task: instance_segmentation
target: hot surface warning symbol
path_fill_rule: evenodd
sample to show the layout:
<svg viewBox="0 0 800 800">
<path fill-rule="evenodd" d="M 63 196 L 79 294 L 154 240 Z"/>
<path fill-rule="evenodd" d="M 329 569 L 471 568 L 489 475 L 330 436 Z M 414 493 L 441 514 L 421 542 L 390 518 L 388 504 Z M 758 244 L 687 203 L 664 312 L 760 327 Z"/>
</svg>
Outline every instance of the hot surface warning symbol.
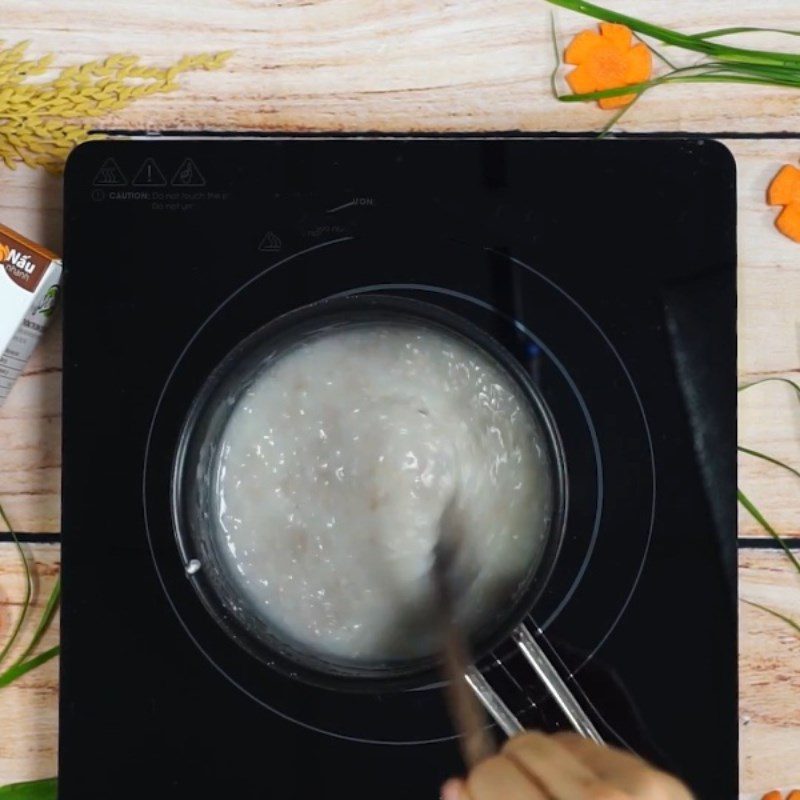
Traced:
<svg viewBox="0 0 800 800">
<path fill-rule="evenodd" d="M 186 158 L 178 168 L 172 178 L 171 182 L 173 186 L 192 187 L 200 187 L 205 186 L 206 182 L 194 161 L 190 158 Z"/>
<path fill-rule="evenodd" d="M 264 252 L 277 252 L 281 250 L 282 246 L 281 239 L 272 231 L 268 231 L 262 239 L 259 245 L 259 251 Z"/>
<path fill-rule="evenodd" d="M 132 182 L 132 186 L 149 187 L 166 186 L 166 179 L 156 163 L 152 158 L 148 158 L 143 163 Z"/>
<path fill-rule="evenodd" d="M 108 158 L 103 162 L 94 179 L 93 185 L 98 186 L 122 186 L 127 185 L 127 180 L 116 162 L 113 158 Z"/>
</svg>

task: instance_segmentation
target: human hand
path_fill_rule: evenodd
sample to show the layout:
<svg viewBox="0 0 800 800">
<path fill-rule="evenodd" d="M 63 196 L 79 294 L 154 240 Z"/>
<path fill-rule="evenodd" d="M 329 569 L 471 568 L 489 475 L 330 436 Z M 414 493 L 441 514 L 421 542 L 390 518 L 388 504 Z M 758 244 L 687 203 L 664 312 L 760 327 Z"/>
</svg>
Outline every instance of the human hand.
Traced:
<svg viewBox="0 0 800 800">
<path fill-rule="evenodd" d="M 679 780 L 658 770 L 636 756 L 617 749 L 596 744 L 573 733 L 545 734 L 529 732 L 508 740 L 500 753 L 479 763 L 465 779 L 452 779 L 442 788 L 442 800 L 692 800 L 692 795 Z"/>
</svg>

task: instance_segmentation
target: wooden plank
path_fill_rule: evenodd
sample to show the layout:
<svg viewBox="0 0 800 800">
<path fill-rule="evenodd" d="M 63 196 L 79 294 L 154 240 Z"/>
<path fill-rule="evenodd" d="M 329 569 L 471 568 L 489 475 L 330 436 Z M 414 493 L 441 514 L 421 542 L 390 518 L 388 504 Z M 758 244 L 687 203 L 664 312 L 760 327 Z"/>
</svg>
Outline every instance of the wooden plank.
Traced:
<svg viewBox="0 0 800 800">
<path fill-rule="evenodd" d="M 61 429 L 61 317 L 57 315 L 28 363 L 25 374 L 18 380 L 4 406 L 0 408 L 0 500 L 16 530 L 28 532 L 54 532 L 60 529 Z"/>
<path fill-rule="evenodd" d="M 739 337 L 740 379 L 744 382 L 775 374 L 800 379 L 800 354 L 797 347 L 797 300 L 800 296 L 800 247 L 774 232 L 775 211 L 764 204 L 764 193 L 770 179 L 780 165 L 800 158 L 800 142 L 792 140 L 727 141 L 737 160 L 739 184 Z M 22 378 L 0 411 L 0 494 L 17 529 L 28 531 L 57 531 L 59 527 L 60 391 L 60 336 L 57 319 L 30 363 L 26 376 Z M 740 397 L 740 440 L 747 445 L 798 466 L 800 462 L 800 404 L 789 389 L 773 384 L 749 390 Z M 24 169 L 0 173 L 0 220 L 59 251 L 60 237 L 57 228 L 60 212 L 59 182 L 39 173 Z M 779 530 L 787 535 L 800 535 L 800 505 L 797 501 L 797 479 L 751 457 L 741 457 L 741 485 Z M 740 533 L 748 537 L 764 534 L 748 514 L 742 514 Z"/>
<path fill-rule="evenodd" d="M 774 231 L 775 210 L 765 204 L 765 193 L 770 181 L 782 163 L 796 163 L 800 157 L 800 141 L 755 140 L 726 142 L 736 156 L 738 176 L 739 316 L 738 321 L 740 382 L 745 383 L 771 376 L 783 376 L 800 383 L 800 350 L 797 337 L 798 312 L 800 299 L 800 246 Z M 788 387 L 776 384 L 766 384 L 740 393 L 739 414 L 739 440 L 742 444 L 800 468 L 800 398 Z M 788 536 L 800 536 L 800 481 L 789 473 L 751 456 L 741 455 L 740 460 L 739 484 L 779 532 Z M 740 516 L 740 536 L 761 536 L 765 533 L 745 511 Z"/>
<path fill-rule="evenodd" d="M 389 3 L 376 0 L 310 0 L 266 3 L 255 0 L 196 0 L 191 3 L 165 4 L 160 0 L 121 0 L 106 4 L 87 0 L 3 0 L 3 38 L 11 42 L 30 39 L 32 56 L 53 51 L 60 66 L 121 52 L 136 52 L 152 63 L 166 65 L 181 54 L 234 48 L 236 54 L 223 73 L 190 75 L 182 79 L 183 91 L 169 98 L 150 98 L 102 121 L 101 126 L 154 129 L 345 130 L 591 130 L 603 126 L 609 115 L 592 104 L 565 105 L 552 98 L 549 80 L 554 60 L 548 20 L 552 7 L 527 0 L 466 0 L 459 2 L 417 0 Z M 625 130 L 800 131 L 800 93 L 791 90 L 723 85 L 665 86 L 645 97 L 624 119 Z M 738 24 L 796 28 L 796 10 L 791 0 L 718 3 L 695 0 L 649 3 L 638 0 L 606 0 L 611 7 L 690 32 Z M 573 33 L 594 23 L 590 19 L 555 9 L 563 45 Z M 793 47 L 795 42 L 771 35 L 739 40 L 763 47 Z"/>
<path fill-rule="evenodd" d="M 739 412 L 740 443 L 748 448 L 767 454 L 799 470 L 800 467 L 800 399 L 790 388 L 781 384 L 769 383 L 746 390 L 740 395 Z M 786 471 L 763 460 L 747 454 L 739 453 L 739 484 L 742 490 L 784 538 L 800 539 L 800 480 Z M 739 520 L 739 536 L 761 537 L 768 535 L 748 512 L 740 507 Z M 797 382 L 800 377 L 796 371 L 791 373 L 777 373 Z"/>
<path fill-rule="evenodd" d="M 57 771 L 58 703 L 58 659 L 53 659 L 0 691 L 0 786 L 10 782 L 53 776 Z M 24 592 L 23 571 L 17 550 L 11 543 L 0 543 L 0 643 L 4 643 L 12 625 L 20 612 L 20 602 Z M 27 643 L 45 604 L 60 566 L 60 545 L 26 544 L 26 550 L 30 556 L 36 579 L 34 602 L 19 641 L 21 645 Z M 58 642 L 58 620 L 57 618 L 39 646 L 43 651 Z M 11 657 L 20 653 L 21 647 L 15 647 Z"/>
<path fill-rule="evenodd" d="M 742 603 L 740 607 L 739 643 L 740 701 L 740 779 L 742 792 L 761 792 L 780 786 L 794 786 L 800 788 L 800 636 L 785 623 L 764 612 Z M 762 604 L 800 621 L 800 576 L 794 572 L 783 554 L 774 551 L 744 550 L 740 553 L 740 597 Z"/>
</svg>

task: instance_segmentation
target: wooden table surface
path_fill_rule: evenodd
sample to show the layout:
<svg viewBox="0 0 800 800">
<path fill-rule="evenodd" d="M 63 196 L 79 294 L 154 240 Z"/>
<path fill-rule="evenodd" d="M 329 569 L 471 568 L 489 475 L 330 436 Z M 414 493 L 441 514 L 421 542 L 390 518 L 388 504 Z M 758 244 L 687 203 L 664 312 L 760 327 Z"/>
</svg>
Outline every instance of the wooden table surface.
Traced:
<svg viewBox="0 0 800 800">
<path fill-rule="evenodd" d="M 195 0 L 191 3 L 165 3 L 161 0 L 2 0 L 2 36 L 8 43 L 30 39 L 31 56 L 53 51 L 59 65 L 101 57 L 114 52 L 135 52 L 153 64 L 166 65 L 184 53 L 228 49 L 237 51 L 222 72 L 187 74 L 178 93 L 150 98 L 102 121 L 97 127 L 128 130 L 395 131 L 593 131 L 607 116 L 592 105 L 560 105 L 549 92 L 553 54 L 549 36 L 549 7 L 541 0 L 273 0 Z M 742 382 L 772 376 L 800 377 L 800 246 L 778 235 L 773 228 L 774 211 L 764 204 L 765 186 L 781 164 L 800 160 L 800 92 L 767 88 L 704 85 L 661 88 L 644 97 L 619 125 L 622 132 L 712 132 L 724 140 L 737 159 L 739 190 L 739 371 Z M 41 606 L 59 567 L 59 528 L 61 339 L 57 319 L 0 413 L 0 498 L 38 568 L 37 605 Z M 800 785 L 800 639 L 783 623 L 742 603 L 740 630 L 741 791 L 755 792 L 775 786 Z M 56 774 L 58 663 L 51 662 L 0 692 L 0 783 Z M 638 0 L 608 0 L 611 7 L 690 31 L 735 25 L 798 27 L 797 0 L 675 0 L 659 4 Z M 800 466 L 800 405 L 787 387 L 768 383 L 740 395 L 740 443 Z M 740 520 L 740 595 L 800 619 L 800 578 L 752 520 L 744 514 Z M 14 172 L 0 168 L 0 221 L 55 249 L 60 249 L 61 180 L 22 168 Z M 800 509 L 797 480 L 764 462 L 740 459 L 740 484 L 794 547 L 800 547 Z M 0 538 L 0 637 L 6 635 L 22 594 L 22 573 L 12 543 Z M 559 33 L 565 38 L 592 22 L 557 10 Z M 746 39 L 760 46 L 786 46 L 786 41 L 767 35 Z"/>
</svg>

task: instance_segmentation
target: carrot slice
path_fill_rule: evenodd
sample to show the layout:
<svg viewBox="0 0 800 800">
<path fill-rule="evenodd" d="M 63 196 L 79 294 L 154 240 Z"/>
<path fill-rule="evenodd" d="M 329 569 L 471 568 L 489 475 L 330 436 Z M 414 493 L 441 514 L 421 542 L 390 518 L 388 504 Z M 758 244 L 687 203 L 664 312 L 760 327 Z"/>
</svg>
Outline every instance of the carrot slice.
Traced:
<svg viewBox="0 0 800 800">
<path fill-rule="evenodd" d="M 566 76 L 566 80 L 573 92 L 577 94 L 581 94 L 597 90 L 597 83 L 595 77 L 586 65 L 580 65 Z"/>
<path fill-rule="evenodd" d="M 630 49 L 627 59 L 628 63 L 626 79 L 626 83 L 639 83 L 648 80 L 652 71 L 652 57 L 651 52 L 647 46 L 641 42 Z"/>
<path fill-rule="evenodd" d="M 789 794 L 786 799 L 787 800 L 800 800 L 800 790 L 794 790 L 789 793 Z"/>
<path fill-rule="evenodd" d="M 598 105 L 604 110 L 620 108 L 627 105 L 635 99 L 636 95 L 634 94 L 627 94 L 618 96 L 603 98 L 598 99 Z"/>
<path fill-rule="evenodd" d="M 642 43 L 632 44 L 632 33 L 628 26 L 602 22 L 599 34 L 589 29 L 577 34 L 565 52 L 565 62 L 577 66 L 565 79 L 575 94 L 583 94 L 604 90 L 621 88 L 629 85 L 646 81 L 650 76 L 652 69 L 652 57 L 649 49 Z M 599 99 L 598 103 L 601 108 L 612 109 L 624 107 L 636 98 L 636 94 L 630 93 L 619 96 Z"/>
<path fill-rule="evenodd" d="M 787 205 L 795 202 L 800 203 L 800 169 L 790 165 L 784 165 L 777 174 L 770 185 L 768 191 L 768 202 L 772 205 Z"/>
<path fill-rule="evenodd" d="M 797 203 L 785 206 L 776 219 L 776 226 L 783 234 L 797 242 L 800 242 L 800 203 Z"/>
<path fill-rule="evenodd" d="M 776 790 L 769 792 L 762 797 L 762 800 L 783 800 L 781 792 Z"/>
<path fill-rule="evenodd" d="M 626 83 L 627 65 L 627 58 L 614 47 L 606 44 L 602 47 L 598 48 L 584 65 L 591 70 L 595 77 L 598 89 L 622 88 Z"/>
<path fill-rule="evenodd" d="M 615 23 L 601 22 L 600 27 L 602 36 L 608 41 L 614 44 L 620 50 L 624 52 L 631 48 L 632 36 L 631 30 L 627 26 Z"/>
<path fill-rule="evenodd" d="M 600 34 L 591 30 L 585 30 L 576 35 L 565 51 L 564 60 L 567 64 L 579 65 L 587 59 L 599 46 L 603 44 L 603 40 Z"/>
</svg>

